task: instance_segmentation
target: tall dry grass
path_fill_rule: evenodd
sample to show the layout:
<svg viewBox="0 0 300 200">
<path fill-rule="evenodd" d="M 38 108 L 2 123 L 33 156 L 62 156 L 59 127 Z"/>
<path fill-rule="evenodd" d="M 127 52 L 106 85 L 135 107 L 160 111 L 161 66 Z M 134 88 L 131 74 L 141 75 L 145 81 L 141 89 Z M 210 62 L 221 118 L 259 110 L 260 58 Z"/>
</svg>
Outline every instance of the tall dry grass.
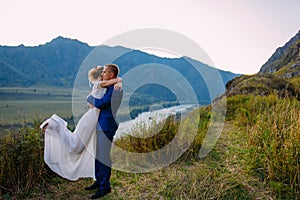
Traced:
<svg viewBox="0 0 300 200">
<path fill-rule="evenodd" d="M 268 182 L 280 197 L 285 196 L 290 194 L 294 195 L 300 194 L 300 103 L 297 99 L 284 98 L 280 98 L 276 95 L 263 96 L 250 96 L 238 95 L 233 97 L 228 98 L 227 109 L 228 107 L 227 120 L 233 120 L 235 124 L 245 131 L 246 143 L 244 147 L 247 152 L 248 157 L 246 159 L 247 166 L 250 170 L 250 172 L 260 177 L 262 181 Z"/>
<path fill-rule="evenodd" d="M 249 125 L 247 130 L 248 140 L 247 142 L 248 146 L 250 159 L 249 163 L 254 171 L 261 176 L 262 179 L 270 181 L 270 184 L 273 185 L 275 190 L 290 190 L 293 192 L 300 192 L 300 105 L 299 101 L 286 99 L 272 98 L 265 98 L 264 100 L 269 105 L 257 111 L 258 111 L 254 125 Z M 256 101 L 252 102 L 255 106 Z"/>
</svg>

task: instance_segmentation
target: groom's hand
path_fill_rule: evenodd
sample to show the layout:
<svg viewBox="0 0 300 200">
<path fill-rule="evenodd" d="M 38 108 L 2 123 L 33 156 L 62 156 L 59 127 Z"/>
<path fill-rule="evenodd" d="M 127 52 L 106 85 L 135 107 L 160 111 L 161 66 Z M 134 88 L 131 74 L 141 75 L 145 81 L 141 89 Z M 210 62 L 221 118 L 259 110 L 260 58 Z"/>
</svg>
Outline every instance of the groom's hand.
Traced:
<svg viewBox="0 0 300 200">
<path fill-rule="evenodd" d="M 90 99 L 94 99 L 94 98 L 91 94 L 87 96 L 87 104 L 89 108 L 94 108 L 95 107 L 94 103 L 95 102 Z"/>
</svg>

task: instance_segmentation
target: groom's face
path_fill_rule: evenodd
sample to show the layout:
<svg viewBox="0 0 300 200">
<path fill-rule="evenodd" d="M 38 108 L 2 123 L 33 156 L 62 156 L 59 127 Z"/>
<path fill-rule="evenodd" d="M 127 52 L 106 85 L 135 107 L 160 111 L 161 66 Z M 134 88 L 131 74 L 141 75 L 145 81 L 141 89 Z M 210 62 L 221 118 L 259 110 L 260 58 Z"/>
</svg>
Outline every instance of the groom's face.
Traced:
<svg viewBox="0 0 300 200">
<path fill-rule="evenodd" d="M 108 67 L 104 67 L 104 69 L 102 73 L 103 80 L 110 80 L 111 78 L 111 71 L 110 73 L 109 69 L 106 68 Z"/>
</svg>

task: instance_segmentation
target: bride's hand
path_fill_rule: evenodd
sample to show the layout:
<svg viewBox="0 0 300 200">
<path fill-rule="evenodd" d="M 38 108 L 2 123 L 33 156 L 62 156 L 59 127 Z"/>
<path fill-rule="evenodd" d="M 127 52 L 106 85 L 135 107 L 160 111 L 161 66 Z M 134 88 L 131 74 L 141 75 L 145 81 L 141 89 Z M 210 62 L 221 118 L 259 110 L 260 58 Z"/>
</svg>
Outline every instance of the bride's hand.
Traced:
<svg viewBox="0 0 300 200">
<path fill-rule="evenodd" d="M 89 103 L 88 103 L 88 107 L 91 108 L 95 107 L 91 104 Z"/>
<path fill-rule="evenodd" d="M 43 131 L 45 132 L 49 124 L 47 122 L 42 128 Z"/>
</svg>

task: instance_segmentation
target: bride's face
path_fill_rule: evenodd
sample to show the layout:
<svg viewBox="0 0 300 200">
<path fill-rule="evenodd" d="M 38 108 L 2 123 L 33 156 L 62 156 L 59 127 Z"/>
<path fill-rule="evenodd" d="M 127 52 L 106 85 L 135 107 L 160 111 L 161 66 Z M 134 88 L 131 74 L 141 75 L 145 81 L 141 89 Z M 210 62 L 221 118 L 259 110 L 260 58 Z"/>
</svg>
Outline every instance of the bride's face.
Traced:
<svg viewBox="0 0 300 200">
<path fill-rule="evenodd" d="M 103 72 L 102 72 L 99 78 L 100 81 L 104 80 L 103 77 Z"/>
</svg>

